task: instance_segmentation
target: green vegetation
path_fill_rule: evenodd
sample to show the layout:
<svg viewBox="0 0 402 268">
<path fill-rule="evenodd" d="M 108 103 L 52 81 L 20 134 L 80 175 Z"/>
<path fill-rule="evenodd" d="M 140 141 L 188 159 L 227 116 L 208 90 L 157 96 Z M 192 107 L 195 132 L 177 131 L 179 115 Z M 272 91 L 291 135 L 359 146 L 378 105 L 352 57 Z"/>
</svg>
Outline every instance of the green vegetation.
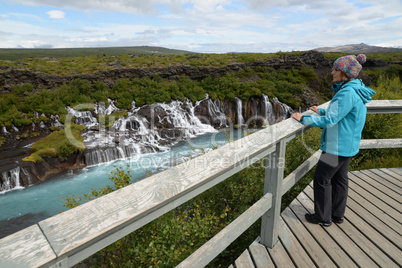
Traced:
<svg viewBox="0 0 402 268">
<path fill-rule="evenodd" d="M 106 102 L 109 98 L 115 100 L 117 108 L 130 109 L 133 99 L 137 106 L 159 102 L 165 102 L 175 99 L 183 100 L 186 98 L 192 101 L 203 100 L 207 93 L 214 98 L 222 99 L 227 98 L 232 100 L 237 96 L 246 101 L 253 96 L 259 98 L 264 93 L 272 99 L 275 95 L 281 101 L 293 107 L 301 106 L 301 100 L 293 96 L 302 94 L 302 85 L 317 78 L 312 68 L 293 69 L 288 70 L 260 67 L 255 69 L 247 68 L 236 73 L 228 73 L 222 77 L 216 78 L 208 77 L 199 82 L 195 81 L 184 75 L 177 81 L 164 80 L 156 75 L 153 79 L 147 77 L 132 79 L 118 79 L 112 88 L 108 88 L 103 82 L 99 81 L 91 85 L 87 80 L 76 79 L 53 90 L 49 89 L 42 89 L 35 91 L 30 83 L 15 87 L 11 93 L 0 95 L 0 125 L 15 126 L 27 125 L 42 121 L 34 117 L 33 110 L 45 115 L 58 114 L 62 120 L 66 115 L 65 106 L 77 107 L 84 105 L 89 111 L 95 102 Z"/>
<path fill-rule="evenodd" d="M 26 58 L 30 58 L 30 59 L 43 57 L 48 58 L 67 58 L 85 56 L 101 56 L 105 55 L 112 56 L 127 54 L 144 54 L 153 55 L 151 54 L 169 55 L 191 53 L 191 52 L 179 50 L 169 49 L 161 47 L 138 46 L 136 47 L 115 47 L 81 48 L 75 48 L 53 49 L 0 49 L 0 58 L 6 60 L 20 60 Z"/>
<path fill-rule="evenodd" d="M 402 65 L 398 64 L 391 64 L 388 68 L 384 68 L 372 70 L 369 70 L 365 71 L 367 74 L 373 77 L 376 77 L 375 81 L 379 81 L 379 77 L 383 76 L 387 77 L 398 76 L 402 77 Z"/>
<path fill-rule="evenodd" d="M 73 54 L 69 53 L 63 54 L 56 54 L 57 58 L 50 57 L 59 50 L 44 51 L 44 58 L 40 58 L 36 56 L 16 57 L 19 59 L 14 61 L 6 60 L 0 60 L 0 66 L 12 67 L 19 69 L 25 69 L 55 75 L 66 76 L 64 75 L 93 74 L 99 71 L 104 71 L 124 68 L 128 69 L 133 68 L 167 67 L 167 66 L 188 65 L 195 67 L 221 67 L 235 63 L 248 63 L 276 58 L 283 56 L 300 56 L 301 52 L 274 53 L 268 54 L 256 53 L 234 54 L 201 54 L 167 53 L 149 53 L 149 49 L 137 53 L 134 51 L 128 54 L 122 50 L 116 50 L 120 53 L 102 53 L 98 52 Z M 7 57 L 1 57 L 2 50 L 0 48 L 0 57 L 7 60 Z M 9 70 L 4 67 L 4 71 Z M 31 52 L 35 55 L 39 54 Z M 16 50 L 20 53 L 20 50 Z"/>
<path fill-rule="evenodd" d="M 31 148 L 34 152 L 30 156 L 23 159 L 23 161 L 29 161 L 37 163 L 43 161 L 43 157 L 58 157 L 62 160 L 65 160 L 68 156 L 77 151 L 84 151 L 85 147 L 83 143 L 83 139 L 80 134 L 80 131 L 84 130 L 85 126 L 80 125 L 76 125 L 73 123 L 67 124 L 65 129 L 55 131 L 43 139 L 40 140 L 33 144 Z"/>
</svg>

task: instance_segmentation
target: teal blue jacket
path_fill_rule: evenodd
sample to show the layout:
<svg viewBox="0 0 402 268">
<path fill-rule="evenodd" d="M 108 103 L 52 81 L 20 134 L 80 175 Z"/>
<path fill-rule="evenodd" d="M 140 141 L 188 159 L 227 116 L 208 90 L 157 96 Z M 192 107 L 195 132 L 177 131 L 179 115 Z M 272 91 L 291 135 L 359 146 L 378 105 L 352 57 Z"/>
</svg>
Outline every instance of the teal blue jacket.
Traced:
<svg viewBox="0 0 402 268">
<path fill-rule="evenodd" d="M 345 157 L 350 157 L 356 155 L 359 150 L 359 146 L 361 139 L 361 134 L 365 123 L 367 111 L 365 104 L 371 101 L 375 91 L 368 87 L 359 79 L 354 79 L 344 84 L 341 82 L 333 85 L 332 90 L 336 92 L 327 109 L 319 108 L 318 112 L 319 116 L 309 115 L 304 115 L 300 121 L 303 124 L 322 128 L 321 143 L 321 150 L 328 153 Z"/>
</svg>

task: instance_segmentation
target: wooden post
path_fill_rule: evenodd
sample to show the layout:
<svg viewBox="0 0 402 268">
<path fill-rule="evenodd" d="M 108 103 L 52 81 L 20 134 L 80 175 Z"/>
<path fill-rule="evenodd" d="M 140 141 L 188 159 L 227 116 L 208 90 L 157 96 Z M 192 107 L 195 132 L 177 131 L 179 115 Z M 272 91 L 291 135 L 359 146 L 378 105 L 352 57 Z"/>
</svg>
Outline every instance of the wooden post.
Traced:
<svg viewBox="0 0 402 268">
<path fill-rule="evenodd" d="M 280 215 L 282 191 L 281 191 L 283 179 L 283 175 L 285 162 L 286 141 L 282 140 L 276 144 L 276 151 L 266 157 L 265 178 L 264 190 L 264 194 L 268 193 L 272 193 L 272 205 L 271 209 L 262 216 L 261 235 L 261 243 L 266 246 L 270 248 L 274 247 L 278 240 L 278 228 Z"/>
</svg>

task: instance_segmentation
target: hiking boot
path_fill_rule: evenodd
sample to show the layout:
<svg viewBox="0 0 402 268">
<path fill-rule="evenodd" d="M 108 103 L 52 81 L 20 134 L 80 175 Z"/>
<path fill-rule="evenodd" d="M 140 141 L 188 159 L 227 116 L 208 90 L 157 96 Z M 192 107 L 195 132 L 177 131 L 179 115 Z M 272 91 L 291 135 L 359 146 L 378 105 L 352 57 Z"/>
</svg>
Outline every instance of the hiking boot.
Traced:
<svg viewBox="0 0 402 268">
<path fill-rule="evenodd" d="M 331 226 L 332 222 L 333 221 L 323 221 L 319 220 L 315 214 L 305 214 L 305 217 L 308 222 L 314 224 L 319 224 L 325 227 L 327 227 Z"/>
<path fill-rule="evenodd" d="M 343 223 L 344 219 L 343 217 L 339 217 L 333 216 L 332 219 L 333 222 L 339 224 Z"/>
</svg>

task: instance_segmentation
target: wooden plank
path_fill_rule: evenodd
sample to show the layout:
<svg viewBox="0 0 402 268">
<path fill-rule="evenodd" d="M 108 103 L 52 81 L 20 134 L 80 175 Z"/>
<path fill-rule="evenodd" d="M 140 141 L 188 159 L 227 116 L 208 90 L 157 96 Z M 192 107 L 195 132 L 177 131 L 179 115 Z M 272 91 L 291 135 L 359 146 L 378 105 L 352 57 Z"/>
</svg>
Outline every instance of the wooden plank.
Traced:
<svg viewBox="0 0 402 268">
<path fill-rule="evenodd" d="M 255 267 L 250 255 L 250 254 L 247 249 L 236 259 L 235 264 L 236 268 L 250 268 Z"/>
<path fill-rule="evenodd" d="M 275 267 L 281 268 L 282 267 L 286 268 L 295 267 L 295 266 L 284 248 L 281 242 L 282 241 L 278 241 L 274 248 L 267 248 L 268 252 L 272 259 L 275 265 Z"/>
<path fill-rule="evenodd" d="M 402 180 L 402 168 L 389 168 L 389 171 L 393 172 L 399 175 L 398 179 L 401 180 Z"/>
<path fill-rule="evenodd" d="M 319 150 L 316 152 L 308 159 L 284 179 L 282 187 L 282 195 L 283 195 L 289 190 L 306 174 L 316 165 L 322 152 L 323 151 Z"/>
<path fill-rule="evenodd" d="M 374 169 L 382 173 L 384 173 L 392 177 L 392 181 L 395 180 L 402 181 L 402 168 L 380 168 L 378 169 Z M 400 173 L 397 172 L 399 171 Z"/>
<path fill-rule="evenodd" d="M 282 244 L 290 256 L 291 258 L 298 267 L 315 267 L 314 263 L 296 238 L 283 219 L 282 217 L 280 220 L 279 237 L 282 243 Z"/>
<path fill-rule="evenodd" d="M 366 182 L 376 189 L 384 194 L 385 194 L 393 199 L 401 205 L 401 200 L 400 202 L 401 197 L 400 193 L 396 192 L 393 190 L 373 179 L 372 176 L 376 176 L 373 173 L 367 174 L 367 172 L 357 171 L 353 171 L 353 174 Z"/>
<path fill-rule="evenodd" d="M 296 201 L 294 200 L 289 207 L 287 207 L 282 213 L 282 217 L 283 219 L 292 231 L 295 236 L 302 246 L 306 251 L 309 255 L 314 263 L 318 266 L 323 267 L 337 267 L 332 260 L 317 242 L 314 237 L 310 234 L 306 228 L 290 208 L 292 206 L 298 205 Z"/>
<path fill-rule="evenodd" d="M 351 259 L 360 267 L 376 267 L 377 265 L 360 247 L 357 243 L 356 245 L 353 240 L 347 235 L 335 224 L 329 228 L 323 228 L 341 248 L 346 252 L 350 259 Z M 306 198 L 303 204 L 310 212 L 314 210 L 314 205 L 312 201 L 306 196 Z"/>
<path fill-rule="evenodd" d="M 352 199 L 351 198 L 348 202 L 349 208 L 353 210 L 357 215 L 364 215 L 364 220 L 368 223 L 380 233 L 389 240 L 391 241 L 400 248 L 402 248 L 402 238 L 400 234 L 396 231 L 391 228 L 379 219 L 377 215 L 373 214 L 373 212 L 367 209 Z M 401 230 L 402 225 L 399 224 L 399 228 L 397 229 Z"/>
<path fill-rule="evenodd" d="M 400 100 L 376 100 L 366 104 L 367 109 L 367 113 L 370 114 L 375 113 L 373 114 L 386 113 L 401 113 L 402 111 L 402 101 Z"/>
<path fill-rule="evenodd" d="M 398 194 L 401 195 L 402 187 L 401 187 L 393 182 L 392 180 L 393 178 L 387 174 L 375 169 L 371 169 L 369 170 L 361 170 L 360 172 L 371 178 L 377 182 L 387 187 L 387 188 L 392 190 Z"/>
<path fill-rule="evenodd" d="M 254 262 L 255 267 L 258 268 L 274 267 L 274 264 L 271 259 L 269 255 L 266 247 L 258 242 L 260 240 L 258 239 L 258 240 L 253 242 L 249 247 L 249 251 L 251 255 Z"/>
<path fill-rule="evenodd" d="M 352 259 L 348 256 L 340 245 L 334 241 L 332 237 L 328 233 L 325 227 L 315 224 L 308 223 L 305 219 L 305 213 L 313 213 L 315 212 L 304 207 L 303 204 L 312 203 L 308 196 L 302 192 L 298 196 L 296 201 L 301 202 L 296 206 L 292 206 L 292 209 L 296 215 L 303 223 L 309 231 L 314 237 L 324 250 L 331 258 L 334 262 L 338 264 L 342 263 L 342 267 L 356 267 L 356 265 Z"/>
<path fill-rule="evenodd" d="M 402 256 L 400 250 L 393 244 L 383 236 L 376 231 L 378 230 L 375 229 L 364 220 L 364 215 L 358 215 L 352 210 L 348 207 L 345 214 L 345 218 L 353 225 L 370 240 L 374 244 L 388 256 L 391 260 L 397 264 L 402 262 Z M 313 198 L 313 190 L 310 183 L 309 187 L 306 187 L 304 191 L 310 198 Z"/>
<path fill-rule="evenodd" d="M 16 267 L 38 267 L 48 263 L 56 262 L 56 256 L 39 227 L 35 224 L 11 235 L 3 238 L 0 241 L 0 267 L 5 267 L 9 268 Z"/>
<path fill-rule="evenodd" d="M 400 249 L 399 249 L 387 239 L 377 232 L 377 230 L 363 220 L 364 218 L 359 217 L 353 210 L 347 208 L 345 216 L 356 226 L 358 226 L 359 230 L 365 234 L 373 243 L 377 244 L 378 247 L 397 264 L 402 263 L 402 257 Z"/>
<path fill-rule="evenodd" d="M 241 215 L 237 218 L 201 247 L 195 252 L 177 266 L 178 267 L 184 267 L 205 266 L 217 256 L 229 245 L 246 230 L 269 209 L 271 208 L 272 195 L 268 192 L 263 198 L 258 201 Z"/>
<path fill-rule="evenodd" d="M 372 243 L 362 232 L 353 225 L 350 222 L 346 217 L 342 224 L 336 224 L 351 239 L 369 256 L 381 267 L 399 267 L 387 256 L 384 253 L 377 245 Z M 310 186 L 304 190 L 307 195 L 311 198 L 313 197 L 313 190 Z"/>
<path fill-rule="evenodd" d="M 363 188 L 357 183 L 353 180 L 351 180 L 353 179 L 349 180 L 349 188 L 354 190 L 357 193 L 374 205 L 386 213 L 392 218 L 396 220 L 396 221 L 400 223 L 402 222 L 402 218 L 401 214 L 392 207 L 382 200 L 377 198 L 377 196 Z M 352 178 L 352 174 L 348 177 Z"/>
<path fill-rule="evenodd" d="M 393 172 L 388 169 L 372 169 L 371 171 L 375 173 L 391 183 L 402 189 L 402 181 L 397 179 L 397 177 L 402 177 L 397 174 Z"/>
<path fill-rule="evenodd" d="M 365 140 L 361 140 L 360 143 L 359 148 L 362 149 L 371 149 L 378 148 L 376 149 L 385 148 L 401 148 L 402 146 L 402 139 L 363 139 Z"/>
<path fill-rule="evenodd" d="M 276 148 L 275 152 L 270 155 L 266 157 L 265 171 L 264 194 L 268 193 L 272 193 L 272 206 L 270 210 L 265 213 L 262 217 L 261 226 L 261 243 L 267 247 L 271 248 L 277 243 L 278 239 L 279 220 L 280 216 L 281 206 L 282 193 L 281 186 L 282 188 L 283 179 L 284 165 L 280 163 L 285 157 L 286 147 L 285 139 L 276 144 Z"/>
<path fill-rule="evenodd" d="M 373 203 L 366 199 L 361 195 L 352 188 L 354 187 L 349 187 L 348 198 L 348 204 L 353 201 L 363 207 L 371 213 L 373 214 L 385 224 L 388 226 L 400 235 L 401 235 L 402 230 L 401 225 L 401 223 L 397 221 L 381 209 L 381 207 L 378 207 L 374 204 L 382 204 L 380 203 Z"/>
<path fill-rule="evenodd" d="M 361 187 L 370 192 L 374 195 L 377 196 L 381 196 L 381 200 L 388 204 L 388 205 L 392 207 L 398 212 L 400 212 L 400 207 L 401 209 L 400 203 L 388 196 L 371 185 L 365 181 L 363 176 L 359 177 L 356 174 L 354 171 L 349 173 L 349 178 L 359 185 Z"/>
</svg>

